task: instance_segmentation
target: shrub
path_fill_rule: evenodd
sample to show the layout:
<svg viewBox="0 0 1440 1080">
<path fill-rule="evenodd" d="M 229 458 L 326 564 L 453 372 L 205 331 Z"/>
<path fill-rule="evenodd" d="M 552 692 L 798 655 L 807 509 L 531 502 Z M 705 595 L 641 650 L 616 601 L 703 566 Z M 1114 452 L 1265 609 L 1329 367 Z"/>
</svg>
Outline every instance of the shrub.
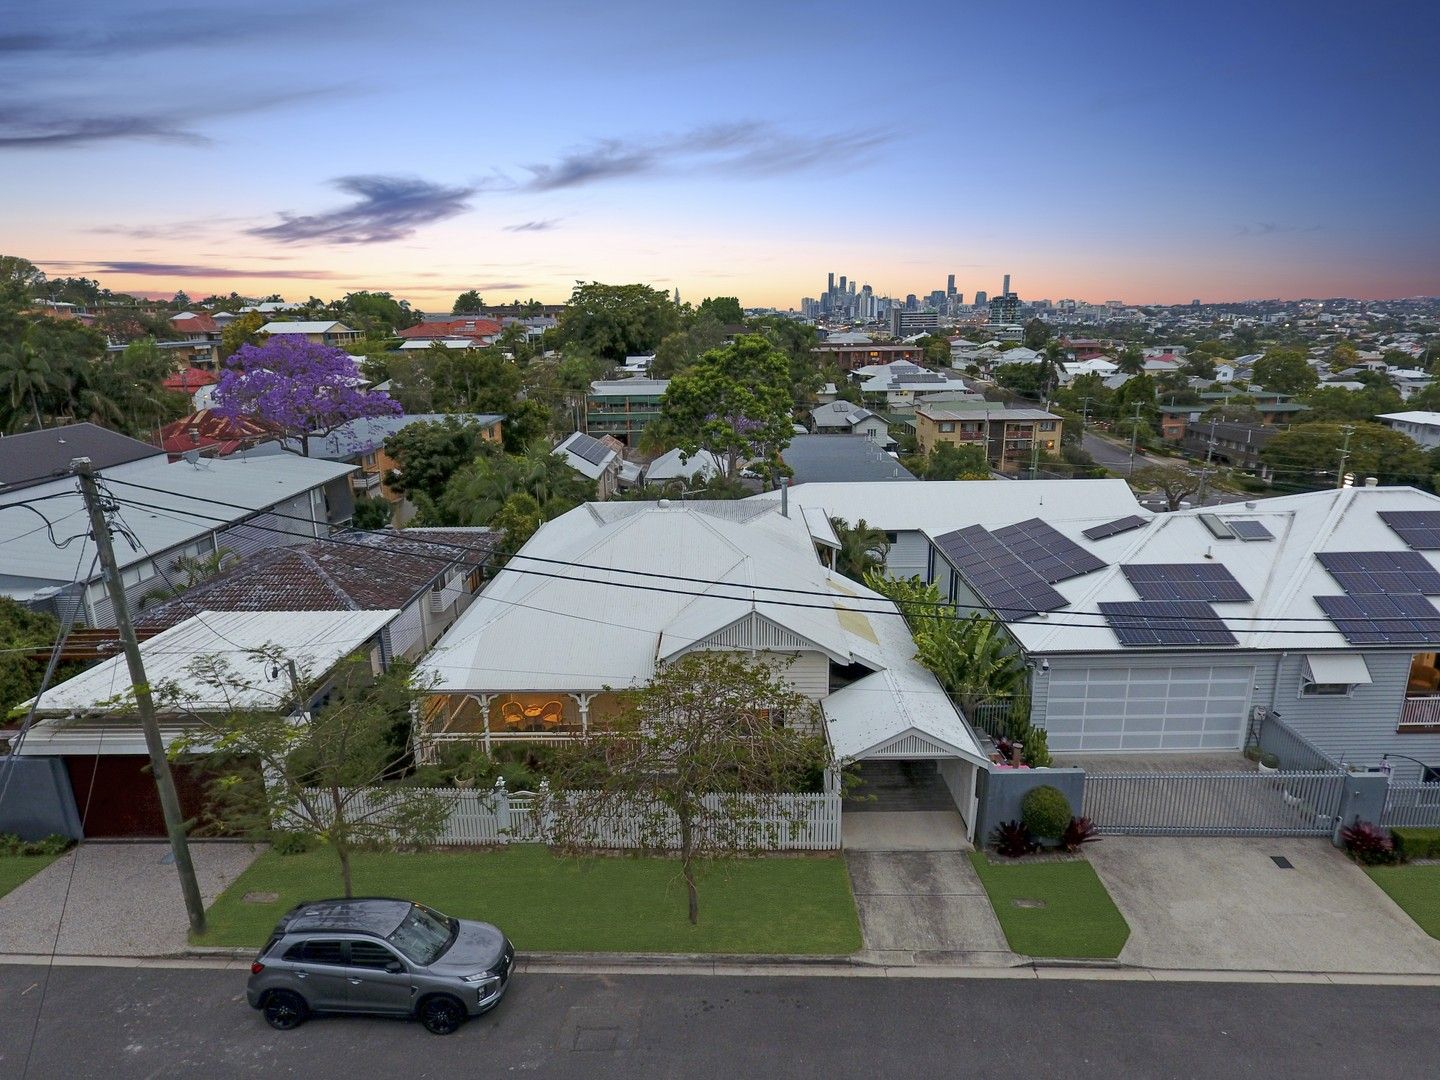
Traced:
<svg viewBox="0 0 1440 1080">
<path fill-rule="evenodd" d="M 1440 828 L 1410 827 L 1398 827 L 1391 830 L 1391 836 L 1398 858 L 1404 861 L 1415 859 L 1440 859 Z"/>
<path fill-rule="evenodd" d="M 1027 792 L 1021 803 L 1022 821 L 1032 834 L 1043 839 L 1060 840 L 1072 816 L 1072 810 L 1067 799 L 1063 793 L 1051 785 L 1042 785 Z"/>
<path fill-rule="evenodd" d="M 1061 843 L 1065 850 L 1072 853 L 1077 852 L 1083 844 L 1100 840 L 1097 828 L 1089 817 L 1071 817 L 1061 837 Z"/>
<path fill-rule="evenodd" d="M 1045 729 L 1032 727 L 1024 743 L 1022 754 L 1024 762 L 1033 768 L 1042 768 L 1049 767 L 1052 761 L 1048 746 L 1048 737 Z"/>
<path fill-rule="evenodd" d="M 271 835 L 271 847 L 274 852 L 283 856 L 300 855 L 315 849 L 318 845 L 318 839 L 312 835 L 292 830 L 276 830 Z"/>
<path fill-rule="evenodd" d="M 1039 846 L 1028 828 L 1020 821 L 1003 822 L 992 831 L 991 840 L 998 854 L 1006 857 L 1015 858 L 1030 854 L 1038 850 Z"/>
<path fill-rule="evenodd" d="M 24 842 L 18 835 L 9 833 L 0 833 L 0 856 L 17 856 L 23 853 Z"/>
<path fill-rule="evenodd" d="M 1353 823 L 1341 829 L 1340 837 L 1345 850 L 1357 861 L 1365 865 L 1383 865 L 1397 862 L 1397 854 L 1394 843 L 1387 832 L 1369 823 L 1357 820 Z"/>
<path fill-rule="evenodd" d="M 1262 752 L 1258 744 L 1251 744 L 1244 747 L 1243 754 L 1246 759 L 1253 762 L 1257 762 L 1261 759 Z"/>
<path fill-rule="evenodd" d="M 58 855 L 63 853 L 73 846 L 75 842 L 72 838 L 59 834 L 50 834 L 38 841 L 25 845 L 25 854 L 36 855 Z"/>
</svg>

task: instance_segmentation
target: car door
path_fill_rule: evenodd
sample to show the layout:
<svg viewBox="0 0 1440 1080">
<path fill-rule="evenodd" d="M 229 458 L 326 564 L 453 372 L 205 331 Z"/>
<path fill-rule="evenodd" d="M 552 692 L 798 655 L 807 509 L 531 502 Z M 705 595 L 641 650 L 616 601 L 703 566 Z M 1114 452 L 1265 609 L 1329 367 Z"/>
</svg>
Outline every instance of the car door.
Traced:
<svg viewBox="0 0 1440 1080">
<path fill-rule="evenodd" d="M 296 981 L 296 988 L 305 998 L 312 1010 L 335 1011 L 349 1008 L 349 987 L 344 942 L 337 938 L 308 938 L 294 945 L 286 952 L 285 959 L 293 964 L 293 977 Z"/>
<path fill-rule="evenodd" d="M 408 1015 L 412 1009 L 414 992 L 409 967 L 399 955 L 383 943 L 374 939 L 351 939 L 348 943 L 350 960 L 347 976 L 350 1007 L 353 1011 Z"/>
</svg>

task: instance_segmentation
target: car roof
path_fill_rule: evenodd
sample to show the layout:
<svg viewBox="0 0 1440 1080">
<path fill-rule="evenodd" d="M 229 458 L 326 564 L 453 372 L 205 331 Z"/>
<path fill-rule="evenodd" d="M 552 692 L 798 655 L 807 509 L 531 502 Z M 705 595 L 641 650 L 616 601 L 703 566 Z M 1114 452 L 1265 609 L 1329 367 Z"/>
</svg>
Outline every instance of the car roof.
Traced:
<svg viewBox="0 0 1440 1080">
<path fill-rule="evenodd" d="M 288 912 L 277 927 L 277 933 L 323 931 L 360 933 L 387 936 L 397 928 L 413 906 L 410 901 L 386 898 L 352 898 L 302 902 Z"/>
</svg>

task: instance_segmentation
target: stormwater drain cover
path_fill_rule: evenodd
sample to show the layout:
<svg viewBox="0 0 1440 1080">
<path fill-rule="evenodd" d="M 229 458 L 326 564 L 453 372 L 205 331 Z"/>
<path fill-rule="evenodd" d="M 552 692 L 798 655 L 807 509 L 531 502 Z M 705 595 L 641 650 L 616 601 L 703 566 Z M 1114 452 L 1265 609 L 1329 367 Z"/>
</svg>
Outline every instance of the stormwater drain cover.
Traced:
<svg viewBox="0 0 1440 1080">
<path fill-rule="evenodd" d="M 1270 856 L 1276 867 L 1282 869 L 1292 869 L 1293 865 L 1287 857 L 1275 855 Z"/>
<path fill-rule="evenodd" d="M 1046 901 L 1038 899 L 1022 898 L 1016 898 L 1012 900 L 1013 905 L 1019 908 L 1035 909 L 1047 907 Z"/>
</svg>

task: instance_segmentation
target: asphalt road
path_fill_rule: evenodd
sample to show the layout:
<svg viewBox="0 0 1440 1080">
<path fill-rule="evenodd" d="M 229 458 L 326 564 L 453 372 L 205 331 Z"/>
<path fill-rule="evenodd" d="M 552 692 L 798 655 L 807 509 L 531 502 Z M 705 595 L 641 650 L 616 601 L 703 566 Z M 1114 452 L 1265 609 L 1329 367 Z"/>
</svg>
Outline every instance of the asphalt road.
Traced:
<svg viewBox="0 0 1440 1080">
<path fill-rule="evenodd" d="M 817 1077 L 1106 1077 L 1401 1078 L 1435 1076 L 1440 989 L 1314 985 L 769 977 L 520 975 L 500 1008 L 448 1037 L 431 1036 L 415 1023 L 347 1018 L 313 1020 L 293 1032 L 274 1032 L 243 1003 L 243 972 L 65 967 L 53 969 L 39 1024 L 34 1025 L 44 968 L 0 965 L 0 1077 L 90 1077 L 483 1077 L 527 1075 L 595 1080 L 606 1077 Z M 37 1035 L 27 1071 L 24 1067 L 32 1027 Z"/>
<path fill-rule="evenodd" d="M 1128 472 L 1130 464 L 1128 443 L 1122 448 L 1118 444 L 1087 430 L 1082 436 L 1082 446 L 1092 457 L 1096 463 L 1124 475 Z M 1166 464 L 1162 460 L 1149 457 L 1142 452 L 1137 452 L 1135 459 L 1135 467 L 1139 468 L 1154 464 Z"/>
</svg>

